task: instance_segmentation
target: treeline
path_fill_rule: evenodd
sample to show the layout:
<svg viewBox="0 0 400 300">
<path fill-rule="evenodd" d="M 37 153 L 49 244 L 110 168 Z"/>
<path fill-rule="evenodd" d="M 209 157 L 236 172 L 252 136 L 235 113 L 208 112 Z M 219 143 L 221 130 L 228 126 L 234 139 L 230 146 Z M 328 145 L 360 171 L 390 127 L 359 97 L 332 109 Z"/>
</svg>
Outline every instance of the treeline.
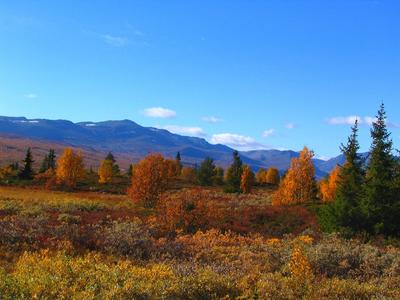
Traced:
<svg viewBox="0 0 400 300">
<path fill-rule="evenodd" d="M 278 186 L 280 179 L 280 174 L 276 168 L 264 169 L 259 169 L 258 173 L 254 174 L 251 168 L 243 163 L 237 151 L 233 151 L 232 165 L 226 170 L 216 165 L 211 157 L 207 157 L 197 166 L 192 167 L 183 164 L 179 151 L 174 159 L 166 158 L 159 154 L 151 154 L 146 157 L 136 164 L 130 164 L 126 172 L 122 172 L 114 156 L 111 152 L 101 161 L 96 172 L 92 167 L 86 170 L 81 152 L 68 148 L 64 149 L 63 153 L 57 159 L 54 149 L 50 149 L 48 154 L 44 157 L 38 170 L 33 169 L 34 162 L 31 150 L 29 147 L 22 165 L 15 163 L 0 169 L 0 181 L 5 182 L 19 182 L 23 184 L 29 181 L 43 183 L 48 190 L 59 186 L 74 189 L 81 183 L 87 182 L 96 183 L 101 186 L 110 186 L 116 183 L 116 179 L 124 179 L 127 184 L 133 185 L 137 182 L 142 182 L 136 189 L 140 190 L 147 185 L 158 191 L 163 189 L 158 187 L 158 178 L 151 178 L 153 170 L 157 170 L 157 176 L 162 177 L 162 181 L 168 182 L 177 181 L 193 185 L 206 186 L 222 186 L 227 193 L 250 193 L 255 185 L 261 185 Z M 171 184 L 160 184 L 167 189 Z"/>
<path fill-rule="evenodd" d="M 319 219 L 322 229 L 329 232 L 342 232 L 351 234 L 355 233 L 382 234 L 394 236 L 400 235 L 400 159 L 394 154 L 393 143 L 387 128 L 385 108 L 382 104 L 372 125 L 371 132 L 372 141 L 368 158 L 364 160 L 359 153 L 358 130 L 358 122 L 356 121 L 346 144 L 341 146 L 341 150 L 345 158 L 345 163 L 336 167 L 328 177 L 318 183 L 315 179 L 315 172 L 312 160 L 314 153 L 305 147 L 298 158 L 293 159 L 290 167 L 273 198 L 273 205 L 283 205 L 303 203 L 324 203 L 319 212 Z"/>
</svg>

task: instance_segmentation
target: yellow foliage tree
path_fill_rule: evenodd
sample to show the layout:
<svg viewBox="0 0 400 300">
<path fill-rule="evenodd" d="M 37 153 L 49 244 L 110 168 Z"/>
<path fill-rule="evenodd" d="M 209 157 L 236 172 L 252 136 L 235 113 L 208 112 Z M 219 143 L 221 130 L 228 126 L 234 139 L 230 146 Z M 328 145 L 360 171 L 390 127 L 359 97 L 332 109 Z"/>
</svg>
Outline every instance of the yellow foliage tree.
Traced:
<svg viewBox="0 0 400 300">
<path fill-rule="evenodd" d="M 100 166 L 98 171 L 99 179 L 99 183 L 102 184 L 108 183 L 112 182 L 113 176 L 113 164 L 114 164 L 112 160 L 104 159 L 106 160 L 103 160 Z"/>
<path fill-rule="evenodd" d="M 58 183 L 62 183 L 71 188 L 75 187 L 78 181 L 83 179 L 85 175 L 83 160 L 82 156 L 80 152 L 76 153 L 70 148 L 66 148 L 63 153 L 60 157 L 57 162 L 56 177 Z"/>
<path fill-rule="evenodd" d="M 183 167 L 181 171 L 181 178 L 185 181 L 189 182 L 190 183 L 195 183 L 196 181 L 196 170 L 193 168 L 189 167 L 185 166 L 187 167 Z"/>
<path fill-rule="evenodd" d="M 262 184 L 266 183 L 266 177 L 267 171 L 265 169 L 261 168 L 260 168 L 256 174 L 256 181 L 258 184 Z"/>
<path fill-rule="evenodd" d="M 340 167 L 336 166 L 327 178 L 322 180 L 319 185 L 320 188 L 321 198 L 323 202 L 329 202 L 333 201 L 339 182 L 340 176 Z"/>
<path fill-rule="evenodd" d="M 243 168 L 240 185 L 241 191 L 244 193 L 250 193 L 254 184 L 254 174 L 249 166 L 245 165 Z"/>
<path fill-rule="evenodd" d="M 269 168 L 267 172 L 265 178 L 266 176 L 265 182 L 269 184 L 276 185 L 278 185 L 280 181 L 280 175 L 278 169 L 272 167 L 270 168 Z"/>
<path fill-rule="evenodd" d="M 167 168 L 167 175 L 169 179 L 175 178 L 179 176 L 181 171 L 181 167 L 179 163 L 175 160 L 169 159 L 165 159 L 165 163 Z"/>
<path fill-rule="evenodd" d="M 168 173 L 169 165 L 161 154 L 150 154 L 139 162 L 134 168 L 132 178 L 132 183 L 128 191 L 128 195 L 132 198 L 134 202 L 144 206 L 145 207 L 155 207 L 161 194 L 166 188 L 169 180 Z"/>
<path fill-rule="evenodd" d="M 312 159 L 315 154 L 306 147 L 300 152 L 300 157 L 292 159 L 290 167 L 286 175 L 280 184 L 278 189 L 273 197 L 272 204 L 275 205 L 284 205 L 302 203 L 315 199 L 316 187 L 314 175 L 315 175 L 315 171 Z"/>
</svg>

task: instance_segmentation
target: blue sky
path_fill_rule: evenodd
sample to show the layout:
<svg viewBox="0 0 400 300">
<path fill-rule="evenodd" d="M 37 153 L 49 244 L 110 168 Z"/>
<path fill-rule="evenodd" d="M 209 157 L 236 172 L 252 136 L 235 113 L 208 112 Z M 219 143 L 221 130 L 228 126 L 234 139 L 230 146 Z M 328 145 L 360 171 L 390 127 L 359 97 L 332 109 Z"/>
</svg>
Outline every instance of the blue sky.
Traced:
<svg viewBox="0 0 400 300">
<path fill-rule="evenodd" d="M 400 128 L 400 1 L 355 0 L 331 1 L 284 0 L 186 1 L 14 1 L 0 1 L 0 115 L 36 118 L 68 119 L 74 121 L 97 121 L 113 119 L 131 119 L 142 125 L 161 127 L 179 133 L 204 137 L 211 142 L 222 142 L 240 149 L 271 148 L 299 150 L 306 144 L 322 158 L 339 154 L 339 145 L 346 140 L 353 117 L 358 115 L 362 121 L 360 136 L 362 151 L 369 148 L 369 124 L 383 99 L 387 109 L 395 146 L 399 146 Z"/>
</svg>

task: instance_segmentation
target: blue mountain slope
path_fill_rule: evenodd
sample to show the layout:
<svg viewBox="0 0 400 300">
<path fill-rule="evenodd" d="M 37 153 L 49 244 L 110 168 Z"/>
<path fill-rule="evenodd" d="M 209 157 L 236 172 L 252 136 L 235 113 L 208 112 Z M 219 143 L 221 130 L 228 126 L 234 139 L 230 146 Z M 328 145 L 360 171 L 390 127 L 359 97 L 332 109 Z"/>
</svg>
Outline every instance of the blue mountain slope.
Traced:
<svg viewBox="0 0 400 300">
<path fill-rule="evenodd" d="M 65 120 L 29 119 L 22 117 L 0 117 L 0 135 L 10 135 L 19 137 L 49 141 L 103 152 L 112 151 L 117 157 L 118 154 L 131 155 L 134 160 L 153 152 L 158 152 L 173 158 L 179 150 L 184 161 L 189 164 L 198 164 L 207 156 L 212 157 L 220 165 L 225 167 L 229 165 L 231 161 L 233 149 L 227 146 L 218 144 L 216 145 L 208 143 L 205 139 L 174 134 L 166 130 L 149 127 L 144 127 L 130 120 L 95 122 L 85 122 L 75 123 Z M 266 168 L 274 166 L 282 172 L 289 167 L 291 158 L 298 156 L 298 152 L 293 151 L 267 150 L 240 152 L 243 161 L 257 170 L 261 167 Z M 314 160 L 316 168 L 316 176 L 319 178 L 327 175 L 336 164 L 342 162 L 340 157 L 328 161 Z"/>
</svg>

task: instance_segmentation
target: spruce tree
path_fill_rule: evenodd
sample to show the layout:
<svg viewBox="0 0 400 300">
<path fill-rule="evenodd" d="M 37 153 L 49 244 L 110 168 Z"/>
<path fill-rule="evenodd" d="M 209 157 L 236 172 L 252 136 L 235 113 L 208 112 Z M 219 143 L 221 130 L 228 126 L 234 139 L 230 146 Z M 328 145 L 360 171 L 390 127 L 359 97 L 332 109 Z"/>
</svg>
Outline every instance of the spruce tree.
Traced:
<svg viewBox="0 0 400 300">
<path fill-rule="evenodd" d="M 30 180 L 32 179 L 34 174 L 32 165 L 34 161 L 32 157 L 31 149 L 30 146 L 27 150 L 25 158 L 23 161 L 24 162 L 24 166 L 22 170 L 20 171 L 19 176 L 22 179 Z"/>
<path fill-rule="evenodd" d="M 128 170 L 127 171 L 127 175 L 128 177 L 132 177 L 133 173 L 133 164 L 130 164 Z"/>
<path fill-rule="evenodd" d="M 396 202 L 396 197 L 393 186 L 395 175 L 396 160 L 393 154 L 393 144 L 387 129 L 386 120 L 386 114 L 384 104 L 381 104 L 380 108 L 376 117 L 376 121 L 373 123 L 371 131 L 372 143 L 370 150 L 370 156 L 366 174 L 365 195 L 362 208 L 365 216 L 367 230 L 372 233 L 389 233 L 393 224 L 390 224 L 390 215 L 393 213 L 392 210 Z"/>
<path fill-rule="evenodd" d="M 54 149 L 50 149 L 48 155 L 45 156 L 43 160 L 40 168 L 39 173 L 43 173 L 50 169 L 54 170 L 55 168 L 56 163 L 55 159 L 56 157 Z"/>
<path fill-rule="evenodd" d="M 56 167 L 56 156 L 55 151 L 54 149 L 50 149 L 49 151 L 48 158 L 48 164 L 49 168 L 54 170 Z"/>
<path fill-rule="evenodd" d="M 362 230 L 363 226 L 361 208 L 361 204 L 363 197 L 363 184 L 364 180 L 363 161 L 358 153 L 359 149 L 358 136 L 358 121 L 356 120 L 355 124 L 352 128 L 352 132 L 349 137 L 346 145 L 341 144 L 341 150 L 346 160 L 340 171 L 340 177 L 336 193 L 333 202 L 321 209 L 320 216 L 320 222 L 323 229 L 327 231 L 357 231 Z"/>
<path fill-rule="evenodd" d="M 210 186 L 213 184 L 213 180 L 216 173 L 215 171 L 215 167 L 213 159 L 206 157 L 201 164 L 198 170 L 197 175 L 199 184 L 203 186 Z"/>
<path fill-rule="evenodd" d="M 177 152 L 175 160 L 177 165 L 179 169 L 179 173 L 181 172 L 183 165 L 182 167 L 181 156 L 180 152 Z"/>
<path fill-rule="evenodd" d="M 48 155 L 46 155 L 43 159 L 42 164 L 41 162 L 41 166 L 39 170 L 39 173 L 43 173 L 47 171 L 49 169 L 48 164 L 49 164 L 48 161 Z"/>
<path fill-rule="evenodd" d="M 241 178 L 243 170 L 243 164 L 240 158 L 238 151 L 235 150 L 233 153 L 233 161 L 231 165 L 227 171 L 227 186 L 228 184 L 226 191 L 229 192 L 240 192 L 240 188 Z"/>
</svg>

